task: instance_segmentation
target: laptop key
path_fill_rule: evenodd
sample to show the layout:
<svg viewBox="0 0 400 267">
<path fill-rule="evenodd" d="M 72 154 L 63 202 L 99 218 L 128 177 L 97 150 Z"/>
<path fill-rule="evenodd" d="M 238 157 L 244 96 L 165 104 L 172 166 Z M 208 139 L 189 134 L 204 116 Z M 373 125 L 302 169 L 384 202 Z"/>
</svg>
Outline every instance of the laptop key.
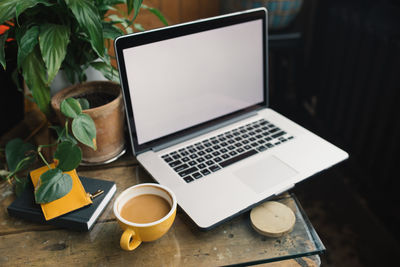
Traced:
<svg viewBox="0 0 400 267">
<path fill-rule="evenodd" d="M 198 168 L 194 166 L 195 167 L 192 167 L 181 172 L 179 172 L 179 174 L 181 177 L 185 177 L 193 173 L 194 172 L 198 171 Z"/>
<path fill-rule="evenodd" d="M 179 160 L 175 160 L 177 161 L 170 162 L 169 164 L 171 167 L 175 167 L 183 163 Z"/>
<path fill-rule="evenodd" d="M 183 178 L 187 183 L 189 183 L 195 180 L 190 176 L 187 176 Z"/>
<path fill-rule="evenodd" d="M 240 154 L 225 161 L 219 163 L 222 168 L 226 167 L 238 161 L 246 158 L 256 154 L 259 153 L 254 149 L 250 150 L 249 150 L 244 153 Z"/>
<path fill-rule="evenodd" d="M 209 175 L 211 173 L 208 169 L 204 169 L 200 171 L 204 176 Z"/>
<path fill-rule="evenodd" d="M 268 148 L 262 145 L 260 146 L 256 149 L 260 152 L 264 151 Z"/>
<path fill-rule="evenodd" d="M 208 167 L 204 164 L 204 163 L 202 163 L 196 166 L 201 169 Z"/>
<path fill-rule="evenodd" d="M 222 168 L 217 165 L 212 165 L 214 166 L 210 166 L 209 169 L 213 172 L 217 171 L 218 170 Z"/>
<path fill-rule="evenodd" d="M 170 157 L 168 156 L 164 158 L 165 162 L 167 162 L 167 163 L 172 161 L 174 160 Z"/>
<path fill-rule="evenodd" d="M 281 131 L 277 133 L 272 135 L 273 138 L 276 138 L 281 136 L 287 133 L 283 131 Z"/>
<path fill-rule="evenodd" d="M 202 175 L 198 172 L 193 173 L 192 176 L 196 179 L 198 179 L 204 176 Z"/>
<path fill-rule="evenodd" d="M 178 172 L 182 171 L 190 166 L 186 164 L 181 164 L 183 165 L 180 165 L 174 168 L 175 171 Z"/>
</svg>

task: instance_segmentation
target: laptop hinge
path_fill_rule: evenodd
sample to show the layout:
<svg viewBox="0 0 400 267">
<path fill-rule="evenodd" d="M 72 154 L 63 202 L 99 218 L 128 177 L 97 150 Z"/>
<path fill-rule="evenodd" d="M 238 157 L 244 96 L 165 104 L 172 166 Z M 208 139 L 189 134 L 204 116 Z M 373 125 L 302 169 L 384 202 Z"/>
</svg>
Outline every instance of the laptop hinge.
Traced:
<svg viewBox="0 0 400 267">
<path fill-rule="evenodd" d="M 166 148 L 183 142 L 199 136 L 218 129 L 226 126 L 239 121 L 256 115 L 257 114 L 257 110 L 253 110 L 255 111 L 250 112 L 222 122 L 212 126 L 208 127 L 187 135 L 183 136 L 171 141 L 162 144 L 154 147 L 152 149 L 155 153 Z"/>
</svg>

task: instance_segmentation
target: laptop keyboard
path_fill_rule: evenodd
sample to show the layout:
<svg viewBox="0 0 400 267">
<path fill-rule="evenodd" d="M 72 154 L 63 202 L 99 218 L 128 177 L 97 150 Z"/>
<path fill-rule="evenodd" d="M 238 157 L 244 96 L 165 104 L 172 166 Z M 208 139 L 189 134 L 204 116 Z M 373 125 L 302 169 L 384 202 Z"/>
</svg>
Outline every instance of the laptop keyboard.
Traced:
<svg viewBox="0 0 400 267">
<path fill-rule="evenodd" d="M 265 119 L 262 119 L 223 133 L 211 138 L 209 138 L 161 156 L 164 161 L 188 183 L 192 182 L 228 166 L 238 161 L 279 145 L 292 139 L 293 137 Z"/>
</svg>

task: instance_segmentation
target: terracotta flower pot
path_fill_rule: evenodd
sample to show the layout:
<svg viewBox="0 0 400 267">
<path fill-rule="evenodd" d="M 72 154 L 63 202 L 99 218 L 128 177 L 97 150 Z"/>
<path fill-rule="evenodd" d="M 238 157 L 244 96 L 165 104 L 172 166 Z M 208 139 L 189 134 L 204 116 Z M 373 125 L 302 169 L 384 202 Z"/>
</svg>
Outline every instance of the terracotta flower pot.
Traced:
<svg viewBox="0 0 400 267">
<path fill-rule="evenodd" d="M 101 101 L 100 105 L 83 111 L 92 118 L 96 126 L 96 133 L 97 149 L 96 151 L 84 145 L 80 145 L 83 153 L 82 160 L 82 165 L 95 165 L 108 163 L 116 159 L 125 152 L 124 125 L 125 118 L 123 100 L 120 85 L 109 81 L 94 81 L 74 85 L 66 88 L 60 91 L 52 97 L 51 104 L 57 116 L 61 123 L 65 124 L 65 117 L 61 114 L 60 107 L 61 102 L 68 97 L 83 98 L 87 98 L 91 106 L 93 105 L 90 100 L 93 95 L 102 96 L 96 99 Z"/>
</svg>

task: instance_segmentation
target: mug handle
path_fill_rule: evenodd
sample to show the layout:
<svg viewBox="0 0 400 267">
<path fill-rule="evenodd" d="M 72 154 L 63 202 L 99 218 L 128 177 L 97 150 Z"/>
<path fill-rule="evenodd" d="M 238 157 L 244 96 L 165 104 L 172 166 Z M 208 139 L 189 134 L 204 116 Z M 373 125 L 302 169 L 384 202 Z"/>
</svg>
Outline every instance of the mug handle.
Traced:
<svg viewBox="0 0 400 267">
<path fill-rule="evenodd" d="M 123 233 L 120 240 L 120 244 L 121 248 L 127 251 L 131 251 L 135 249 L 140 245 L 142 241 L 140 239 L 132 229 L 127 228 Z"/>
</svg>

